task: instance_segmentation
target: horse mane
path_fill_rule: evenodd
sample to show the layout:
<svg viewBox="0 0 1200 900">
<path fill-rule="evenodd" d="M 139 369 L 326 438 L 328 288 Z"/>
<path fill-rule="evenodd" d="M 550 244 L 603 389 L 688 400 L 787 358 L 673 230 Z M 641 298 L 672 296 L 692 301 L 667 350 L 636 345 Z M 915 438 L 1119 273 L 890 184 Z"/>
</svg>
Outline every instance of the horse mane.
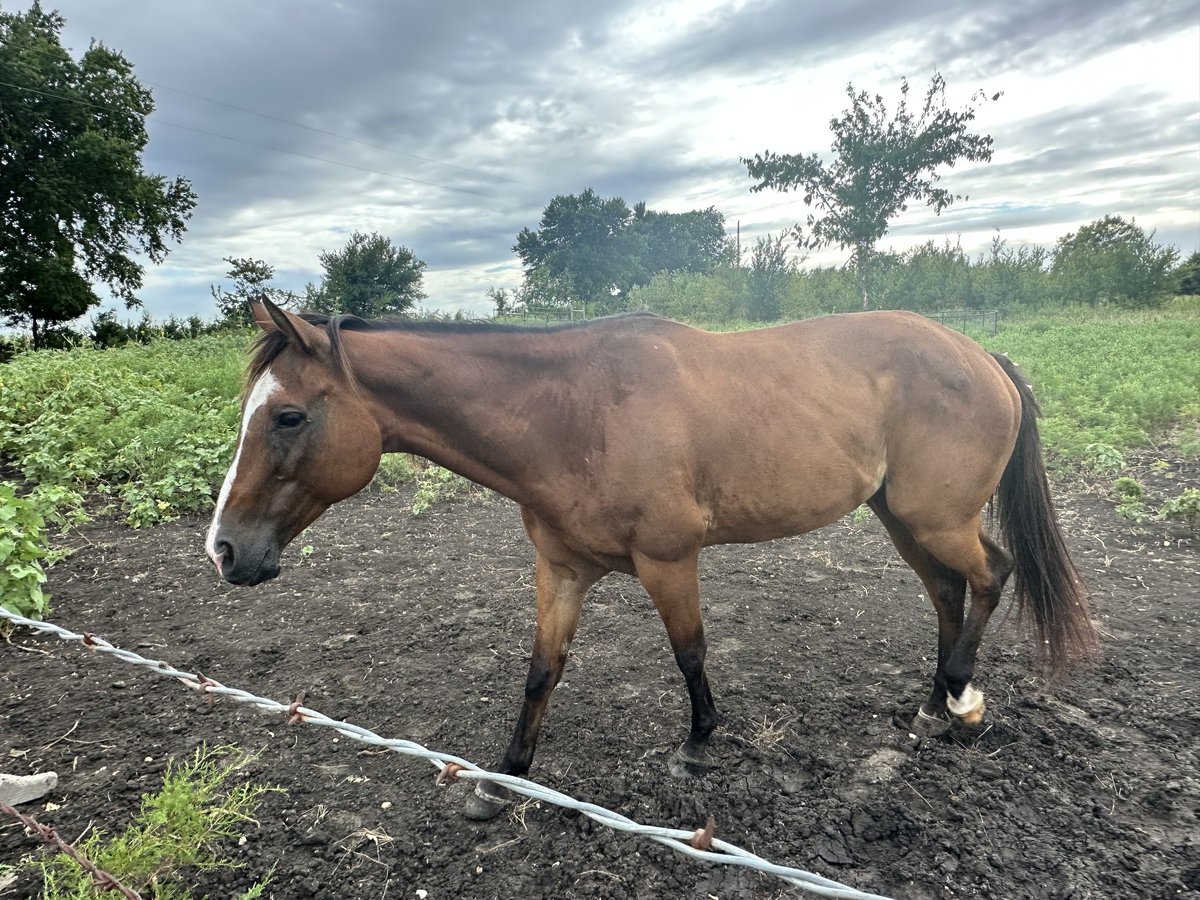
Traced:
<svg viewBox="0 0 1200 900">
<path fill-rule="evenodd" d="M 300 312 L 299 317 L 310 324 L 325 328 L 331 347 L 334 369 L 354 382 L 353 372 L 346 354 L 342 331 L 400 331 L 422 334 L 473 334 L 486 333 L 537 334 L 588 329 L 612 322 L 635 320 L 643 322 L 668 320 L 654 313 L 639 311 L 583 321 L 548 325 L 532 325 L 497 323 L 485 320 L 418 320 L 401 318 L 367 320 L 350 314 L 330 315 Z M 276 329 L 260 334 L 252 348 L 253 354 L 248 369 L 245 391 L 249 389 L 288 345 L 288 337 L 281 331 Z"/>
</svg>

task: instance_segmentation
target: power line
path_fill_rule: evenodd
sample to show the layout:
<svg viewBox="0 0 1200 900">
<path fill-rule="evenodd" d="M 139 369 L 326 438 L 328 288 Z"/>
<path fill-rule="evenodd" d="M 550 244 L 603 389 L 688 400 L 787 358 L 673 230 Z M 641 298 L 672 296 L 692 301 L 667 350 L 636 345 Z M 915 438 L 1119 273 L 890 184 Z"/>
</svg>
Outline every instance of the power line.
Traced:
<svg viewBox="0 0 1200 900">
<path fill-rule="evenodd" d="M 167 120 L 152 112 L 147 117 L 159 124 L 285 154 L 367 173 L 437 188 L 443 190 L 466 194 L 497 201 L 502 199 L 494 194 L 379 170 L 261 143 Z M 44 91 L 0 80 L 0 85 L 54 99 L 59 99 L 110 112 L 115 112 L 112 107 L 79 98 Z"/>
<path fill-rule="evenodd" d="M 154 82 L 146 82 L 155 88 L 168 91 L 301 129 L 417 160 L 446 168 L 473 174 L 481 174 L 481 170 L 439 160 L 341 134 L 325 129 L 259 111 L 178 88 Z M 542 191 L 545 187 L 516 179 L 509 176 L 488 173 L 486 177 L 498 179 Z"/>
</svg>

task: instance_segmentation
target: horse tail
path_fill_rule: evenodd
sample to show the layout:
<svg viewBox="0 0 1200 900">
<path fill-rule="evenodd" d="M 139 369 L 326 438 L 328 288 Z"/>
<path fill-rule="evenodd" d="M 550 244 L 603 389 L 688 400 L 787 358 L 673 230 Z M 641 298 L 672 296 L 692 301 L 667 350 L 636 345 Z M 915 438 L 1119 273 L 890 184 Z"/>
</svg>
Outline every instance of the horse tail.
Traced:
<svg viewBox="0 0 1200 900">
<path fill-rule="evenodd" d="M 1014 557 L 1015 592 L 1019 616 L 1024 617 L 1031 611 L 1042 657 L 1053 675 L 1061 672 L 1074 663 L 1096 656 L 1099 642 L 1089 612 L 1086 592 L 1067 549 L 1051 499 L 1037 422 L 1041 410 L 1028 383 L 1008 356 L 992 354 L 1019 392 L 1022 409 L 1017 441 L 998 486 L 995 505 L 1004 537 Z"/>
</svg>

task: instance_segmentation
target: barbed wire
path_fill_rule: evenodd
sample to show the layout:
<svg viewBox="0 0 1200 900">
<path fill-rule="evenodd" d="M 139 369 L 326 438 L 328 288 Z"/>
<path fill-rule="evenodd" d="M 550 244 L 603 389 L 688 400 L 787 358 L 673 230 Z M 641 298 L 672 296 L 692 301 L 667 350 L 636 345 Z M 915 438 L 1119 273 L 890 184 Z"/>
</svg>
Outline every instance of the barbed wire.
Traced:
<svg viewBox="0 0 1200 900">
<path fill-rule="evenodd" d="M 710 820 L 705 827 L 693 831 L 641 824 L 615 811 L 587 802 L 521 777 L 488 771 L 465 759 L 403 739 L 386 739 L 364 727 L 331 718 L 303 705 L 303 691 L 289 705 L 236 688 L 228 687 L 202 674 L 181 671 L 168 664 L 117 647 L 89 632 L 75 633 L 51 623 L 28 619 L 0 607 L 0 616 L 16 624 L 100 651 L 175 680 L 210 697 L 227 697 L 265 712 L 286 715 L 288 724 L 308 724 L 329 728 L 359 742 L 430 761 L 439 771 L 438 784 L 460 780 L 494 782 L 524 796 L 580 812 L 595 821 L 617 831 L 647 837 L 689 857 L 712 863 L 737 866 L 775 876 L 810 893 L 847 900 L 890 900 L 882 895 L 863 892 L 844 884 L 801 869 L 776 864 L 723 840 L 713 837 L 714 823 Z"/>
<path fill-rule="evenodd" d="M 101 869 L 69 842 L 62 839 L 55 829 L 19 812 L 11 806 L 0 802 L 0 812 L 14 817 L 27 829 L 33 832 L 45 842 L 54 846 L 73 860 L 86 872 L 91 876 L 94 885 L 98 891 L 118 891 L 128 900 L 143 900 L 139 893 L 120 882 L 115 876 Z"/>
</svg>

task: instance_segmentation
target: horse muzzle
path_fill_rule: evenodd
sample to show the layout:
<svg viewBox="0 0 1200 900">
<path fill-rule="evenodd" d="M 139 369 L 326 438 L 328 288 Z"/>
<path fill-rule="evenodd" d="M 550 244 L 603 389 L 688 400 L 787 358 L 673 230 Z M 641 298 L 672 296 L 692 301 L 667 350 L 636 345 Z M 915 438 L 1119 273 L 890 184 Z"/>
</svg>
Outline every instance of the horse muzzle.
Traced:
<svg viewBox="0 0 1200 900">
<path fill-rule="evenodd" d="M 220 574 L 228 583 L 241 586 L 253 586 L 277 577 L 280 572 L 280 549 L 276 541 L 231 541 L 219 535 L 214 541 L 210 555 Z"/>
</svg>

